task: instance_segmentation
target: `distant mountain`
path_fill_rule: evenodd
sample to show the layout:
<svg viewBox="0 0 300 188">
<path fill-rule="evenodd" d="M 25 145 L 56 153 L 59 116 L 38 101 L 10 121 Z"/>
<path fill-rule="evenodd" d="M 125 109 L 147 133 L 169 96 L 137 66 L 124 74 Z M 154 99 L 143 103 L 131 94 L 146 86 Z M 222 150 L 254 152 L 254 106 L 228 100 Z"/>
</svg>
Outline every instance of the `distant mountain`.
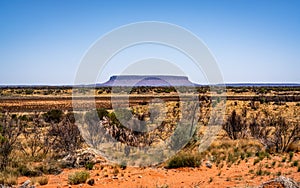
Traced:
<svg viewBox="0 0 300 188">
<path fill-rule="evenodd" d="M 200 84 L 194 83 L 189 80 L 187 76 L 178 76 L 156 75 L 117 75 L 109 77 L 111 78 L 108 81 L 103 83 L 97 83 L 96 87 L 102 87 L 122 86 L 137 87 L 144 86 L 153 87 L 186 86 L 194 86 L 198 87 L 203 86 L 216 86 L 237 87 L 300 87 L 300 83 L 235 83 L 215 84 L 209 85 L 211 84 Z M 59 87 L 65 88 L 80 87 L 95 87 L 95 86 L 95 84 L 83 84 L 81 85 L 0 85 L 0 88 L 36 88 L 53 89 Z"/>
<path fill-rule="evenodd" d="M 193 83 L 185 76 L 174 76 L 154 75 L 138 75 L 140 76 L 132 75 L 122 75 L 118 76 L 114 76 L 110 77 L 109 81 L 106 82 L 101 84 L 99 84 L 95 85 L 99 87 L 104 86 L 108 87 L 115 86 L 127 86 L 138 87 L 142 86 L 157 87 L 179 86 L 196 86 L 198 85 Z"/>
<path fill-rule="evenodd" d="M 111 76 L 108 82 L 97 84 L 95 85 L 98 87 L 125 86 L 138 87 L 142 86 L 157 87 L 180 86 L 209 86 L 209 84 L 205 84 L 201 85 L 196 83 L 191 82 L 186 76 L 176 76 L 156 75 L 121 75 L 117 76 Z M 225 83 L 226 88 L 227 87 L 300 87 L 300 83 Z M 221 84 L 216 84 L 217 86 Z"/>
</svg>

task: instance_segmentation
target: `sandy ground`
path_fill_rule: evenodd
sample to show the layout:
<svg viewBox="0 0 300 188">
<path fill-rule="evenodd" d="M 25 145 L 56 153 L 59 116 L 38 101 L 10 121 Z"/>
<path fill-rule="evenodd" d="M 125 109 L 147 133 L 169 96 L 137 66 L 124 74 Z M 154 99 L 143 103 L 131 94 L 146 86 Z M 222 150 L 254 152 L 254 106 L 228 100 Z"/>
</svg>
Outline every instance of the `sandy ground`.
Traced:
<svg viewBox="0 0 300 188">
<path fill-rule="evenodd" d="M 297 172 L 297 167 L 292 167 L 290 161 L 282 162 L 282 157 L 276 156 L 271 159 L 266 159 L 255 165 L 253 165 L 253 158 L 249 158 L 247 162 L 245 160 L 231 166 L 224 165 L 223 167 L 216 167 L 214 163 L 211 169 L 205 166 L 205 160 L 199 168 L 189 168 L 167 169 L 160 167 L 151 167 L 147 168 L 129 167 L 123 170 L 119 168 L 117 173 L 114 173 L 115 168 L 112 166 L 102 166 L 101 169 L 99 164 L 95 165 L 93 170 L 88 171 L 95 181 L 95 185 L 91 186 L 87 184 L 71 185 L 68 184 L 68 175 L 76 171 L 86 170 L 84 169 L 65 169 L 60 175 L 49 175 L 49 181 L 47 185 L 37 187 L 49 188 L 66 187 L 102 187 L 123 188 L 162 187 L 209 187 L 255 187 L 266 181 L 277 177 L 279 172 L 284 176 L 291 178 L 300 183 L 300 172 Z M 270 175 L 257 175 L 256 173 L 260 168 L 264 171 L 268 171 Z M 293 161 L 300 159 L 300 153 L 296 153 L 294 156 Z M 20 184 L 28 179 L 27 177 L 22 177 L 18 179 Z M 277 161 L 275 167 L 270 167 L 273 161 Z M 269 167 L 265 167 L 268 163 Z"/>
</svg>

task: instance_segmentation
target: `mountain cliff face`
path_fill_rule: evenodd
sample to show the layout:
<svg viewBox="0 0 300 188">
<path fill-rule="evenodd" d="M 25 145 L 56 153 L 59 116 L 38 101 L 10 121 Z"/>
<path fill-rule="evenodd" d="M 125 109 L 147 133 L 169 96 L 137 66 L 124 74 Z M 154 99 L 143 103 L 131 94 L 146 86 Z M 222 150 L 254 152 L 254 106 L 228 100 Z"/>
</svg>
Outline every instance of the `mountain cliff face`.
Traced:
<svg viewBox="0 0 300 188">
<path fill-rule="evenodd" d="M 172 76 L 152 75 L 139 76 L 131 75 L 121 75 L 119 76 L 114 76 L 110 77 L 109 81 L 106 82 L 101 84 L 98 84 L 98 86 L 109 86 L 107 87 L 114 86 L 125 86 L 138 87 L 142 86 L 157 87 L 179 86 L 195 86 L 195 84 L 189 81 L 188 77 L 182 76 Z"/>
</svg>

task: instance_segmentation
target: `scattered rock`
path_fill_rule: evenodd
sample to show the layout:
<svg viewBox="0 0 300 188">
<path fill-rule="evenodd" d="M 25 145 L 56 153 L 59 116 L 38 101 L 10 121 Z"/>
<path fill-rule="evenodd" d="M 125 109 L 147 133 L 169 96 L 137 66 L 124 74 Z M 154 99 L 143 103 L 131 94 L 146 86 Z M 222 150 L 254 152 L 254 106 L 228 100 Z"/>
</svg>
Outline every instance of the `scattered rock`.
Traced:
<svg viewBox="0 0 300 188">
<path fill-rule="evenodd" d="M 77 151 L 73 154 L 70 154 L 66 156 L 62 159 L 60 161 L 64 167 L 85 167 L 86 164 L 91 163 L 93 164 L 98 163 L 105 162 L 105 160 L 100 157 L 93 149 L 89 148 L 85 149 L 82 149 Z"/>
<path fill-rule="evenodd" d="M 118 177 L 117 176 L 113 176 L 112 179 L 118 179 Z"/>
<path fill-rule="evenodd" d="M 26 180 L 19 188 L 25 188 L 32 182 L 30 180 Z"/>
<path fill-rule="evenodd" d="M 210 161 L 207 161 L 205 164 L 207 168 L 212 168 L 212 163 L 211 165 Z"/>
<path fill-rule="evenodd" d="M 263 183 L 258 187 L 261 188 L 300 188 L 299 184 L 297 183 L 293 180 L 289 178 L 283 177 L 285 176 L 281 176 L 277 178 Z"/>
<path fill-rule="evenodd" d="M 142 178 L 142 175 L 139 175 L 138 178 Z"/>
<path fill-rule="evenodd" d="M 95 184 L 95 180 L 93 179 L 89 179 L 87 182 L 87 184 L 93 186 Z"/>
</svg>

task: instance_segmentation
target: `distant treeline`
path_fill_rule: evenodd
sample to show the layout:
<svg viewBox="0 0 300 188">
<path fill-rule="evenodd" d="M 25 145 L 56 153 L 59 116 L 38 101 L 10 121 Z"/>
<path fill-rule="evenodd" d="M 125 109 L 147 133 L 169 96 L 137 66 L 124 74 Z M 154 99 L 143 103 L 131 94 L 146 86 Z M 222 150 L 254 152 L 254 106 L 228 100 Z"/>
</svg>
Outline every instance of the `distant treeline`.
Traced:
<svg viewBox="0 0 300 188">
<path fill-rule="evenodd" d="M 159 93 L 183 92 L 194 92 L 205 93 L 208 91 L 215 91 L 218 93 L 227 92 L 223 89 L 229 90 L 236 93 L 253 92 L 260 94 L 264 94 L 268 93 L 272 91 L 278 92 L 283 91 L 300 91 L 300 85 L 293 85 L 295 86 L 288 85 L 268 86 L 264 86 L 257 84 L 258 85 L 246 86 L 232 85 L 226 86 L 216 85 L 212 85 L 194 86 L 196 87 L 188 86 L 180 86 L 176 87 L 168 86 L 161 86 L 157 87 L 145 86 L 131 87 L 123 86 L 107 87 L 91 85 L 63 86 L 26 86 L 0 86 L 0 91 L 7 90 L 7 89 L 18 90 L 65 90 L 77 89 L 79 91 L 88 91 L 91 89 L 97 90 L 98 94 L 105 93 L 117 92 L 138 93 L 156 92 Z M 27 92 L 25 93 L 31 94 L 31 92 Z"/>
</svg>

